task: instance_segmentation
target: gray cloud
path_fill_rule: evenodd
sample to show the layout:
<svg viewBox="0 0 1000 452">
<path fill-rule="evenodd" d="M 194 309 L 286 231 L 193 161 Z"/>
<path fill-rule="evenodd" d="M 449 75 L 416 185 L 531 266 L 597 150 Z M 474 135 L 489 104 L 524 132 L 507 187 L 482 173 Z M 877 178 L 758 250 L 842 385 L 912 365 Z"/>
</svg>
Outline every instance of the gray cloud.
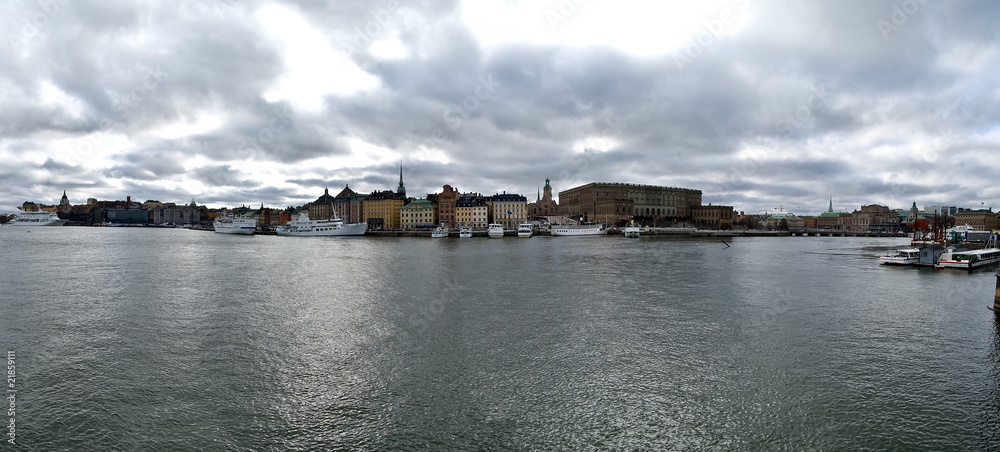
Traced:
<svg viewBox="0 0 1000 452">
<path fill-rule="evenodd" d="M 880 202 L 891 206 L 998 203 L 992 183 L 999 165 L 986 158 L 999 150 L 993 131 L 1000 112 L 995 78 L 998 4 L 978 1 L 920 3 L 899 25 L 892 20 L 899 2 L 861 0 L 825 4 L 766 1 L 749 2 L 746 20 L 734 34 L 717 36 L 693 58 L 685 47 L 658 55 L 639 56 L 613 45 L 572 46 L 554 43 L 508 42 L 485 47 L 463 18 L 459 2 L 410 2 L 390 12 L 386 2 L 279 2 L 305 19 L 329 48 L 350 51 L 348 58 L 378 82 L 365 90 L 316 94 L 322 109 L 310 110 L 268 94 L 290 71 L 284 50 L 257 17 L 266 1 L 150 2 L 111 5 L 94 1 L 69 2 L 50 13 L 29 0 L 0 5 L 0 99 L 4 104 L 0 122 L 0 212 L 29 199 L 54 203 L 66 188 L 73 198 L 126 196 L 183 202 L 192 198 L 221 205 L 255 203 L 282 206 L 311 201 L 327 187 L 338 192 L 346 183 L 359 192 L 395 188 L 402 159 L 408 193 L 420 196 L 450 183 L 465 191 L 531 193 L 549 176 L 557 191 L 590 181 L 624 181 L 701 188 L 706 201 L 758 212 L 789 204 L 806 214 L 825 210 L 830 195 L 842 206 Z M 406 55 L 386 58 L 375 51 L 375 42 L 397 39 Z M 676 57 L 691 57 L 681 68 Z"/>
</svg>

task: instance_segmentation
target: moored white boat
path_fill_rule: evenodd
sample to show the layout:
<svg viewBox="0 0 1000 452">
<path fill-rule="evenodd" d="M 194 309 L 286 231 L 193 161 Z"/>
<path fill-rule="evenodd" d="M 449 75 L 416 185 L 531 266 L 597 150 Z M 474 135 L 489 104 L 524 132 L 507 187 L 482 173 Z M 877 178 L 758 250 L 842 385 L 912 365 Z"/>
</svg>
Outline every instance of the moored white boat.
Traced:
<svg viewBox="0 0 1000 452">
<path fill-rule="evenodd" d="M 301 213 L 297 219 L 289 222 L 284 225 L 277 228 L 276 233 L 280 236 L 363 236 L 367 229 L 367 223 L 359 223 L 345 224 L 341 219 L 337 218 L 326 220 L 310 220 L 307 213 Z"/>
<path fill-rule="evenodd" d="M 21 212 L 16 215 L 16 217 L 7 224 L 11 226 L 61 226 L 67 223 L 69 220 L 60 219 L 56 213 L 44 211 L 42 212 Z"/>
<path fill-rule="evenodd" d="M 502 224 L 493 223 L 489 224 L 487 233 L 490 238 L 494 238 L 498 237 L 502 238 L 504 235 L 504 230 Z"/>
<path fill-rule="evenodd" d="M 459 236 L 461 238 L 470 238 L 472 237 L 472 233 L 471 228 L 467 227 L 463 227 L 460 229 Z"/>
<path fill-rule="evenodd" d="M 445 228 L 441 226 L 439 226 L 432 231 L 431 236 L 433 238 L 445 238 L 449 236 L 449 231 Z"/>
<path fill-rule="evenodd" d="M 533 233 L 533 225 L 530 223 L 524 223 L 519 225 L 517 233 L 519 238 L 530 238 Z"/>
<path fill-rule="evenodd" d="M 977 250 L 955 251 L 946 252 L 940 256 L 935 268 L 948 268 L 971 269 L 980 267 L 1000 262 L 1000 250 L 996 246 L 996 235 L 991 235 L 986 243 L 985 248 Z"/>
<path fill-rule="evenodd" d="M 552 236 L 588 236 L 607 235 L 607 230 L 602 225 L 594 224 L 586 224 L 582 225 L 561 225 L 553 226 L 551 230 Z"/>
<path fill-rule="evenodd" d="M 213 223 L 214 232 L 229 234 L 250 235 L 255 234 L 256 228 L 256 219 L 250 219 L 227 217 L 218 217 Z"/>
<path fill-rule="evenodd" d="M 900 249 L 891 251 L 884 256 L 880 257 L 880 263 L 890 265 L 913 265 L 919 263 L 920 258 L 919 254 L 921 250 L 914 248 L 910 248 L 908 249 Z"/>
<path fill-rule="evenodd" d="M 627 238 L 638 238 L 640 235 L 640 227 L 635 224 L 634 220 L 632 220 L 629 225 L 625 227 L 624 232 L 624 236 Z"/>
</svg>

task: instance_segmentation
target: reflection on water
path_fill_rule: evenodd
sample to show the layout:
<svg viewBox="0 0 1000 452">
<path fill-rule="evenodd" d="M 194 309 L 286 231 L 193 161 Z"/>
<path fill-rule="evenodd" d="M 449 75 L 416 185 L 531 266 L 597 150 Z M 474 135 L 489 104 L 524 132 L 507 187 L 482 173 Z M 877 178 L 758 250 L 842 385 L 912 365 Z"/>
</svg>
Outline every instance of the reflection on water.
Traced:
<svg viewBox="0 0 1000 452">
<path fill-rule="evenodd" d="M 23 410 L 17 437 L 36 450 L 71 449 L 375 449 L 769 449 L 784 446 L 795 449 L 986 449 L 997 444 L 1000 380 L 1000 326 L 985 306 L 996 282 L 992 273 L 880 267 L 876 256 L 904 241 L 866 238 L 735 238 L 728 247 L 717 240 L 645 238 L 417 239 L 318 239 L 264 236 L 240 237 L 191 231 L 118 228 L 51 228 L 26 235 L 2 231 L 3 340 L 21 356 Z"/>
</svg>

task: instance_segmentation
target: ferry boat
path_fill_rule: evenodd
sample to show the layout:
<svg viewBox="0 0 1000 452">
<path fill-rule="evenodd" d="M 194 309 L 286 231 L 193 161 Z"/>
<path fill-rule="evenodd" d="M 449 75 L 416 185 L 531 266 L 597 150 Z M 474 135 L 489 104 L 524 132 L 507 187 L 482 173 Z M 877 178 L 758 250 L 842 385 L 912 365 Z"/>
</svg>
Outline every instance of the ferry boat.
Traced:
<svg viewBox="0 0 1000 452">
<path fill-rule="evenodd" d="M 972 269 L 1000 262 L 1000 250 L 993 245 L 991 240 L 984 249 L 952 252 L 948 252 L 941 255 L 935 267 L 938 268 L 949 268 Z"/>
<path fill-rule="evenodd" d="M 629 225 L 625 227 L 624 232 L 624 236 L 627 238 L 638 238 L 640 235 L 640 227 L 635 224 L 634 220 L 632 220 Z"/>
<path fill-rule="evenodd" d="M 551 236 L 588 236 L 607 235 L 607 230 L 602 225 L 594 224 L 584 224 L 582 225 L 561 225 L 553 226 L 551 230 Z"/>
<path fill-rule="evenodd" d="M 310 220 L 307 213 L 300 213 L 298 219 L 289 222 L 282 226 L 279 226 L 276 230 L 277 235 L 282 236 L 363 236 L 367 229 L 367 223 L 357 223 L 345 224 L 340 218 L 334 218 L 327 220 Z"/>
<path fill-rule="evenodd" d="M 445 228 L 441 226 L 439 226 L 432 231 L 431 237 L 434 238 L 445 238 L 449 236 L 449 231 Z"/>
<path fill-rule="evenodd" d="M 900 249 L 891 251 L 884 256 L 880 257 L 880 263 L 890 265 L 914 265 L 920 262 L 920 250 L 915 248 L 911 248 L 909 249 Z"/>
<path fill-rule="evenodd" d="M 491 238 L 500 237 L 501 239 L 504 235 L 504 230 L 502 224 L 493 223 L 488 225 L 488 236 Z"/>
<path fill-rule="evenodd" d="M 517 233 L 519 238 L 530 238 L 533 233 L 533 225 L 530 223 L 524 223 L 519 225 Z"/>
<path fill-rule="evenodd" d="M 60 219 L 56 213 L 52 212 L 43 211 L 41 212 L 21 212 L 17 214 L 15 218 L 8 223 L 10 226 L 61 226 L 66 224 L 69 220 Z"/>
<path fill-rule="evenodd" d="M 255 233 L 256 229 L 257 221 L 254 219 L 234 218 L 230 216 L 225 217 L 218 217 L 213 223 L 214 232 L 228 234 L 251 235 Z"/>
<path fill-rule="evenodd" d="M 463 227 L 460 229 L 459 236 L 461 238 L 468 238 L 472 237 L 472 233 L 471 228 L 467 227 Z"/>
</svg>

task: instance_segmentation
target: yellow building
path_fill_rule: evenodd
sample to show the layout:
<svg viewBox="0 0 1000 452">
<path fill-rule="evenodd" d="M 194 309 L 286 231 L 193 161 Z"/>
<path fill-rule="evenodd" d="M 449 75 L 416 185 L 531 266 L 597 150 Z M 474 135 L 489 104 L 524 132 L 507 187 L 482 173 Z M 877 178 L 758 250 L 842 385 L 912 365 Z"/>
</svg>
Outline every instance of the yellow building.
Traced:
<svg viewBox="0 0 1000 452">
<path fill-rule="evenodd" d="M 706 229 L 714 229 L 727 230 L 733 228 L 733 206 L 712 206 L 711 204 L 707 206 L 697 206 L 691 207 L 692 216 L 692 220 L 699 228 Z M 791 226 L 791 222 L 796 221 L 798 225 L 802 221 L 793 215 L 785 217 L 787 225 Z"/>
<path fill-rule="evenodd" d="M 433 225 L 437 224 L 436 206 L 428 200 L 424 199 L 417 199 L 402 207 L 400 211 L 400 225 L 403 230 L 415 230 L 420 226 Z"/>
<path fill-rule="evenodd" d="M 492 200 L 493 222 L 503 225 L 505 230 L 517 229 L 518 225 L 527 222 L 527 198 L 521 195 L 504 193 L 492 196 Z"/>
<path fill-rule="evenodd" d="M 483 196 L 477 193 L 462 194 L 456 202 L 456 221 L 459 226 L 467 226 L 471 228 L 487 228 L 489 221 L 489 208 Z"/>
<path fill-rule="evenodd" d="M 370 228 L 377 229 L 398 229 L 401 227 L 400 222 L 400 214 L 404 204 L 404 198 L 400 195 L 389 190 L 381 192 L 373 192 L 366 199 L 362 201 L 362 217 L 368 224 Z"/>
<path fill-rule="evenodd" d="M 658 186 L 624 183 L 590 183 L 559 192 L 559 208 L 560 215 L 573 217 L 587 215 L 593 220 L 604 221 L 594 216 L 613 213 L 609 203 L 619 199 L 631 200 L 631 215 L 635 216 L 685 220 L 691 218 L 691 207 L 701 206 L 702 192 L 698 190 L 675 187 Z M 604 201 L 606 206 L 605 212 L 599 213 L 598 205 Z"/>
</svg>

